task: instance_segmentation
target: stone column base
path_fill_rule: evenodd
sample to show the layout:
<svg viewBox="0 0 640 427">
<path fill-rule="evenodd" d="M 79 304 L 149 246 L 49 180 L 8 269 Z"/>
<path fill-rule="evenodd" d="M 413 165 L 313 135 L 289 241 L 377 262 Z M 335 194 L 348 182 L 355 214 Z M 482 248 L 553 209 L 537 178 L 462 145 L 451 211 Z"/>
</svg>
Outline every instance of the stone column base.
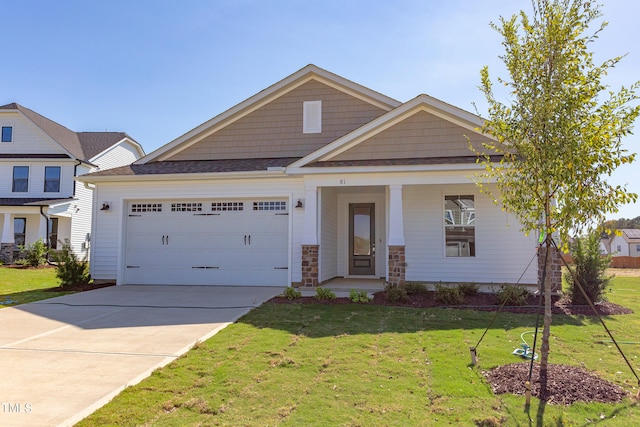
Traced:
<svg viewBox="0 0 640 427">
<path fill-rule="evenodd" d="M 14 260 L 14 256 L 13 256 L 15 244 L 13 243 L 1 243 L 0 246 L 0 261 L 5 264 L 12 264 Z"/>
<path fill-rule="evenodd" d="M 319 245 L 302 245 L 302 280 L 301 285 L 304 287 L 317 287 L 319 284 L 318 259 L 319 261 Z"/>
<path fill-rule="evenodd" d="M 550 247 L 549 257 L 546 269 L 546 279 L 551 281 L 551 289 L 554 294 L 562 291 L 562 262 L 561 255 L 557 248 L 553 247 Z M 545 256 L 547 248 L 545 245 L 538 248 L 538 283 L 542 283 L 542 275 L 544 270 Z"/>
<path fill-rule="evenodd" d="M 405 246 L 388 246 L 388 262 L 389 272 L 388 283 L 393 286 L 404 287 L 405 283 L 406 264 L 405 257 Z"/>
</svg>

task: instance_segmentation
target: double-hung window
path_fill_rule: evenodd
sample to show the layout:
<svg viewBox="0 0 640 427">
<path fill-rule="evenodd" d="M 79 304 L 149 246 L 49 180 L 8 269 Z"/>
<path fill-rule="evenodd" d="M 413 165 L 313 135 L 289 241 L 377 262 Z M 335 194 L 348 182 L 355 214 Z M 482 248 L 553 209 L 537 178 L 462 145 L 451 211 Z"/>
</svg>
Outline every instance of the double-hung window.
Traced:
<svg viewBox="0 0 640 427">
<path fill-rule="evenodd" d="M 45 169 L 44 188 L 44 192 L 60 192 L 60 180 L 61 168 L 58 166 L 46 166 Z"/>
<path fill-rule="evenodd" d="M 445 250 L 446 257 L 475 257 L 475 204 L 473 195 L 456 195 L 454 196 L 445 196 L 444 205 Z"/>
<path fill-rule="evenodd" d="M 26 228 L 26 218 L 14 218 L 14 242 L 15 246 L 23 246 L 23 248 L 25 244 Z"/>
<path fill-rule="evenodd" d="M 13 141 L 12 137 L 13 138 L 12 134 L 13 128 L 10 126 L 2 126 L 1 129 L 1 142 L 11 142 Z"/>
<path fill-rule="evenodd" d="M 29 170 L 29 166 L 14 166 L 13 171 L 13 175 L 12 192 L 28 192 Z"/>
</svg>

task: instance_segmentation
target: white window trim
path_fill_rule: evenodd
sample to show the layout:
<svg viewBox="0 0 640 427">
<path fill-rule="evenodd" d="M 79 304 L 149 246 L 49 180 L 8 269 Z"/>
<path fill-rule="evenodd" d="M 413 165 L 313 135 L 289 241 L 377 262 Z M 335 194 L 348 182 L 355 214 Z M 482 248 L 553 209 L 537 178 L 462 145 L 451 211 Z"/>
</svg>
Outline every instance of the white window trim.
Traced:
<svg viewBox="0 0 640 427">
<path fill-rule="evenodd" d="M 13 143 L 14 139 L 14 127 L 10 125 L 6 125 L 8 126 L 1 126 L 0 131 L 5 128 L 10 128 L 11 130 L 11 139 L 8 141 L 1 141 L 0 143 Z M 1 138 L 1 133 L 0 136 Z"/>
<path fill-rule="evenodd" d="M 307 134 L 320 133 L 322 132 L 322 101 L 318 100 L 319 101 L 303 101 L 303 133 Z"/>
<path fill-rule="evenodd" d="M 474 238 L 477 237 L 477 228 L 475 222 L 475 202 L 477 198 L 476 193 L 468 193 L 450 194 L 443 194 L 442 198 L 443 208 L 442 214 L 441 216 L 444 247 L 444 251 L 443 255 L 445 259 L 456 259 L 460 260 L 467 259 L 474 259 L 478 256 L 477 252 L 472 256 L 447 256 L 447 250 L 448 246 L 454 247 L 453 242 L 449 245 L 447 242 L 447 228 L 462 227 L 474 228 Z M 446 197 L 456 197 L 461 195 L 469 195 L 473 197 L 474 202 L 473 215 L 468 215 L 466 223 L 460 224 L 455 224 L 452 211 L 447 209 L 445 205 L 446 201 Z M 449 215 L 453 223 L 448 223 L 447 218 Z M 477 250 L 477 244 L 476 246 L 476 252 Z"/>
</svg>

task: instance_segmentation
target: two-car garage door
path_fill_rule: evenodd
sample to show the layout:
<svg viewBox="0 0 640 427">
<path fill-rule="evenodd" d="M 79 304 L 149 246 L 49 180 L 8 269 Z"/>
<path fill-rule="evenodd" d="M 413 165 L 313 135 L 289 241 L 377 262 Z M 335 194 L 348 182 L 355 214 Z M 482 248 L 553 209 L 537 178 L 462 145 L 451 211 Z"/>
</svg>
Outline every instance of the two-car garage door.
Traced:
<svg viewBox="0 0 640 427">
<path fill-rule="evenodd" d="M 128 204 L 126 234 L 125 267 L 125 284 L 214 285 L 245 285 L 286 286 L 288 281 L 288 249 L 289 235 L 288 204 L 286 200 L 274 199 L 228 199 L 224 200 L 175 200 L 133 201 Z"/>
</svg>

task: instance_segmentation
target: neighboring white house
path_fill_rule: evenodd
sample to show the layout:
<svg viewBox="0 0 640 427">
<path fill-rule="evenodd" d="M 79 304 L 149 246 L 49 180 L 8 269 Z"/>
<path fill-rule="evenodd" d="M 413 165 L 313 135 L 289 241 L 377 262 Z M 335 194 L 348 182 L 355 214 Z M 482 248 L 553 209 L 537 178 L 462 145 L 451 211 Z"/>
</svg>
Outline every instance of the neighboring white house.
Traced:
<svg viewBox="0 0 640 427">
<path fill-rule="evenodd" d="M 623 256 L 628 257 L 640 257 L 640 229 L 620 229 L 620 235 L 615 234 L 610 238 L 607 241 L 604 245 L 608 252 L 610 254 L 614 257 L 619 257 Z"/>
<path fill-rule="evenodd" d="M 110 208 L 94 211 L 91 273 L 95 279 L 116 280 L 117 284 L 254 285 L 296 285 L 315 286 L 336 277 L 382 277 L 394 284 L 406 281 L 516 283 L 537 284 L 537 263 L 526 269 L 536 255 L 536 236 L 524 236 L 517 221 L 480 192 L 470 177 L 481 169 L 468 144 L 478 147 L 488 138 L 477 131 L 482 124 L 480 117 L 423 94 L 404 104 L 311 64 L 129 165 L 77 177 L 81 181 L 96 185 L 94 204 Z"/>
<path fill-rule="evenodd" d="M 55 249 L 60 241 L 69 240 L 75 253 L 82 257 L 89 254 L 93 198 L 92 189 L 74 180 L 79 175 L 129 164 L 144 155 L 142 147 L 124 132 L 75 132 L 19 104 L 12 103 L 0 107 L 1 140 L 0 145 L 0 207 L 1 241 L 0 260 L 6 263 L 12 262 L 19 246 L 32 244 L 40 238 Z"/>
</svg>

